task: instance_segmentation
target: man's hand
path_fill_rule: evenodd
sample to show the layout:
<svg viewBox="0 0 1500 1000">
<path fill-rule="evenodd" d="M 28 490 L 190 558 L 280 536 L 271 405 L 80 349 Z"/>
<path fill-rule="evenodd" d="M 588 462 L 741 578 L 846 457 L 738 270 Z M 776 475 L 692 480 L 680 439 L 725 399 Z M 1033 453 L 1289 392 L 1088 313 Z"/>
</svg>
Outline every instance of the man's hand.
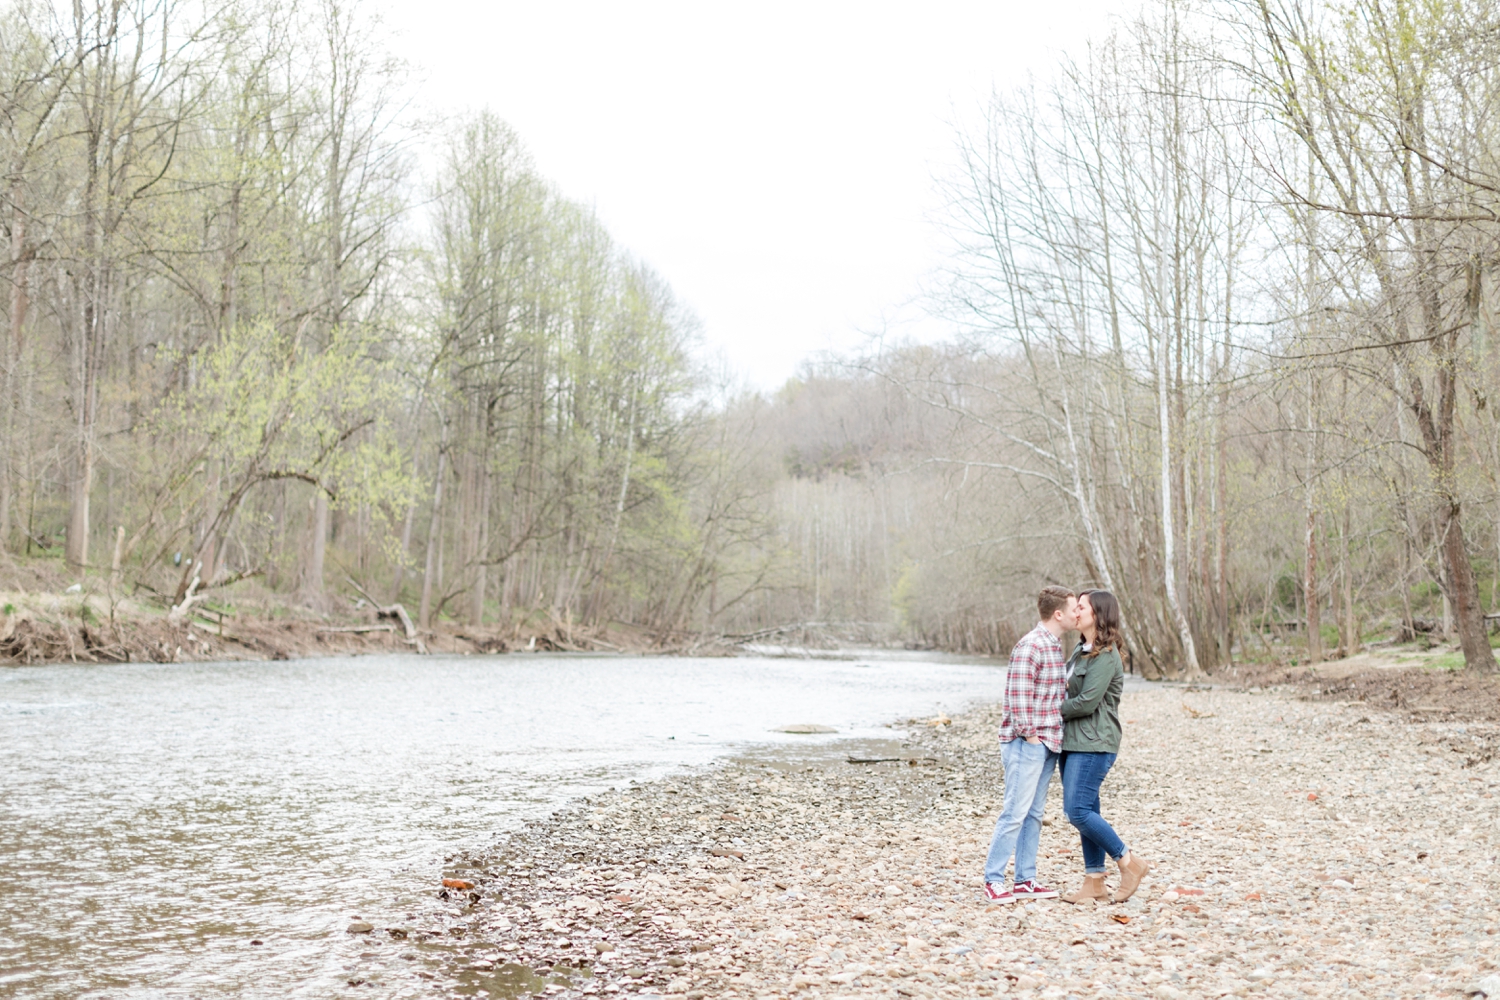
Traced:
<svg viewBox="0 0 1500 1000">
<path fill-rule="evenodd" d="M 1040 743 L 1039 737 L 1034 736 L 1024 737 L 1024 741 L 1029 744 L 1035 745 Z"/>
</svg>

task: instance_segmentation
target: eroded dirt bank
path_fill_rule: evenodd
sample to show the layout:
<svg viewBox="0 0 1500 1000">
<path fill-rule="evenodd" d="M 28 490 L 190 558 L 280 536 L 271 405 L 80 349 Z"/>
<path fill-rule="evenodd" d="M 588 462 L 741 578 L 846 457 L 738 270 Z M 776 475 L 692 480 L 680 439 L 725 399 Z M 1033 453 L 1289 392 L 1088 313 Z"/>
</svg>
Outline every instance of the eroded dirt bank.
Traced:
<svg viewBox="0 0 1500 1000">
<path fill-rule="evenodd" d="M 324 615 L 305 610 L 267 614 L 248 607 L 222 613 L 212 601 L 196 604 L 178 616 L 145 601 L 78 593 L 0 592 L 0 663 L 19 664 L 86 662 L 178 662 L 280 659 L 393 652 L 478 653 L 545 651 L 674 652 L 651 636 L 619 628 L 606 634 L 560 622 L 536 622 L 524 627 L 476 629 L 448 622 L 423 630 L 391 611 L 365 602 L 335 601 L 335 610 Z M 699 642 L 695 655 L 722 655 L 732 648 L 722 643 Z"/>
<path fill-rule="evenodd" d="M 852 764 L 839 759 L 794 769 L 744 761 L 603 795 L 519 833 L 481 855 L 454 857 L 444 875 L 475 886 L 446 889 L 404 926 L 355 935 L 364 951 L 349 964 L 351 980 L 416 995 L 681 995 L 689 998 L 832 996 L 1216 997 L 1226 995 L 1402 997 L 1453 995 L 1495 973 L 1500 954 L 1500 803 L 1499 726 L 1428 721 L 1278 695 L 1156 688 L 1126 694 L 1127 744 L 1105 790 L 1105 809 L 1130 844 L 1158 866 L 1129 904 L 1073 907 L 1054 900 L 1003 908 L 980 903 L 980 868 L 1001 790 L 993 708 L 939 727 L 917 723 L 900 755 L 917 763 Z M 1054 785 L 1041 852 L 1041 878 L 1063 888 L 1076 883 L 1081 864 Z"/>
<path fill-rule="evenodd" d="M 1241 664 L 1212 678 L 1212 683 L 1248 687 L 1279 686 L 1307 699 L 1400 713 L 1414 720 L 1500 722 L 1500 675 L 1473 673 L 1461 669 L 1462 655 L 1454 645 L 1438 644 L 1426 649 L 1413 645 L 1384 648 L 1311 666 Z"/>
</svg>

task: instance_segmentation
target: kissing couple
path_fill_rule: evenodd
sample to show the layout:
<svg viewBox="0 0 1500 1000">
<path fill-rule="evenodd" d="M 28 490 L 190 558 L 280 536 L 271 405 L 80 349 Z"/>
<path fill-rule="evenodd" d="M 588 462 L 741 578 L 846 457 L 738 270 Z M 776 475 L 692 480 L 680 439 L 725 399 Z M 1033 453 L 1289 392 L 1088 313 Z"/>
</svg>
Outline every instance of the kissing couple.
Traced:
<svg viewBox="0 0 1500 1000">
<path fill-rule="evenodd" d="M 1131 851 L 1100 813 L 1100 788 L 1117 757 L 1122 739 L 1118 708 L 1123 686 L 1123 646 L 1119 603 L 1109 591 L 1087 590 L 1077 594 L 1063 587 L 1049 586 L 1038 597 L 1039 624 L 1017 642 L 1010 655 L 999 736 L 1004 772 L 1003 804 L 984 868 L 985 894 L 989 902 L 1000 903 L 1059 897 L 1059 892 L 1036 881 L 1036 862 L 1047 790 L 1054 770 L 1061 763 L 1064 812 L 1080 836 L 1085 873 L 1081 887 L 1061 898 L 1070 903 L 1097 900 L 1127 901 L 1151 866 Z M 1111 896 L 1106 886 L 1106 856 L 1116 861 L 1120 882 Z M 1076 629 L 1083 639 L 1065 659 L 1062 635 Z M 1014 857 L 1014 884 L 1006 889 L 1006 869 Z"/>
</svg>

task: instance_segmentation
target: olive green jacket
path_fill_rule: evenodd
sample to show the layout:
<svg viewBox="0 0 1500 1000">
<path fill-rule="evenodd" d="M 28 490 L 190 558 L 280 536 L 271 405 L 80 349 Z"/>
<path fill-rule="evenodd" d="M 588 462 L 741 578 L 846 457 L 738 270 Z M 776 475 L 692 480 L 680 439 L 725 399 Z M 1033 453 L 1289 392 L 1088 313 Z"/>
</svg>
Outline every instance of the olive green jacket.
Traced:
<svg viewBox="0 0 1500 1000">
<path fill-rule="evenodd" d="M 1085 653 L 1080 642 L 1066 663 L 1070 674 L 1061 711 L 1064 721 L 1064 734 L 1061 747 L 1063 752 L 1119 753 L 1122 733 L 1118 712 L 1123 683 L 1123 669 L 1121 657 L 1116 650 L 1107 650 L 1092 658 Z"/>
</svg>

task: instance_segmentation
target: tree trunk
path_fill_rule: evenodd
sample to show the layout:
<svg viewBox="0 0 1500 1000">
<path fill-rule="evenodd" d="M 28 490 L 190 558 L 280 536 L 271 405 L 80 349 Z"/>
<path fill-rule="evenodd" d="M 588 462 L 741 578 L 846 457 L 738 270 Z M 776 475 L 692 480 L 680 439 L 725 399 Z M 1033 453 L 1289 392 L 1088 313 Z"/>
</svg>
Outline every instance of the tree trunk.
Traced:
<svg viewBox="0 0 1500 1000">
<path fill-rule="evenodd" d="M 416 511 L 416 503 L 408 505 L 403 522 L 401 536 L 400 556 L 395 567 L 391 603 L 399 603 L 406 570 L 406 564 L 409 557 L 412 532 Z"/>
<path fill-rule="evenodd" d="M 1176 576 L 1177 566 L 1175 539 L 1173 484 L 1173 458 L 1171 432 L 1169 338 L 1164 336 L 1158 346 L 1158 368 L 1157 377 L 1160 442 L 1160 508 L 1163 545 L 1163 579 L 1166 602 L 1182 648 L 1184 676 L 1197 676 L 1201 671 L 1191 629 L 1179 599 Z"/>
<path fill-rule="evenodd" d="M 489 529 L 491 494 L 491 479 L 485 450 L 481 447 L 480 453 L 476 456 L 478 485 L 478 496 L 476 510 L 475 576 L 470 599 L 470 622 L 477 627 L 483 624 L 486 597 L 489 545 Z"/>
<path fill-rule="evenodd" d="M 445 441 L 440 446 L 425 558 L 423 583 L 419 611 L 419 622 L 422 628 L 429 628 L 433 586 L 438 564 L 438 550 L 441 544 L 441 518 L 446 470 L 447 450 Z"/>
<path fill-rule="evenodd" d="M 1318 555 L 1317 532 L 1317 514 L 1311 498 L 1311 486 L 1309 486 L 1309 498 L 1306 510 L 1304 594 L 1305 627 L 1309 662 L 1313 664 L 1321 663 L 1323 657 L 1321 635 L 1320 606 L 1317 570 Z"/>
<path fill-rule="evenodd" d="M 71 484 L 69 514 L 65 552 L 66 562 L 71 568 L 82 569 L 88 564 L 89 515 L 89 501 L 94 469 L 94 457 L 91 439 L 86 436 L 79 443 L 75 461 L 75 475 Z"/>
<path fill-rule="evenodd" d="M 319 489 L 314 500 L 309 553 L 304 572 L 303 589 L 304 598 L 310 603 L 321 609 L 325 601 L 324 572 L 327 540 L 329 528 L 329 509 L 327 493 Z"/>
<path fill-rule="evenodd" d="M 9 314 L 9 336 L 6 346 L 6 363 L 4 375 L 4 396 L 0 403 L 4 408 L 4 421 L 6 452 L 0 459 L 0 551 L 8 550 L 11 534 L 12 501 L 14 492 L 17 420 L 19 405 L 19 369 L 24 348 L 24 325 L 29 305 L 27 280 L 28 276 L 29 252 L 25 241 L 26 217 L 20 206 L 20 185 L 18 180 L 12 187 L 13 218 L 12 223 L 12 278 Z"/>
<path fill-rule="evenodd" d="M 102 262 L 95 260 L 92 274 L 85 280 L 84 308 L 77 360 L 78 395 L 73 479 L 70 484 L 69 511 L 65 556 L 68 566 L 81 570 L 88 565 L 90 518 L 90 504 L 95 462 L 94 434 L 97 417 L 98 381 L 102 356 L 103 327 L 104 320 Z"/>
<path fill-rule="evenodd" d="M 1466 549 L 1461 519 L 1461 506 L 1455 501 L 1443 509 L 1441 548 L 1446 580 L 1445 595 L 1451 601 L 1453 613 L 1467 670 L 1492 672 L 1496 670 L 1494 651 L 1489 644 L 1477 583 Z"/>
<path fill-rule="evenodd" d="M 1227 515 L 1228 493 L 1226 464 L 1227 460 L 1227 433 L 1221 416 L 1216 443 L 1214 502 L 1214 593 L 1216 636 L 1220 652 L 1220 663 L 1226 665 L 1232 662 L 1232 647 L 1227 560 L 1228 546 L 1228 524 Z M 1227 401 L 1221 397 L 1221 414 L 1227 411 Z"/>
<path fill-rule="evenodd" d="M 595 588 L 590 603 L 589 618 L 596 619 L 602 615 L 604 589 L 607 584 L 608 573 L 621 526 L 630 484 L 636 434 L 635 428 L 636 416 L 636 395 L 634 383 L 632 383 L 629 402 L 625 457 L 619 490 L 615 502 L 611 527 Z"/>
<path fill-rule="evenodd" d="M 1349 538 L 1351 527 L 1350 509 L 1346 505 L 1341 534 L 1341 549 L 1340 554 L 1344 620 L 1342 645 L 1347 656 L 1357 655 L 1361 650 L 1360 622 L 1353 601 L 1352 576 L 1349 553 Z"/>
<path fill-rule="evenodd" d="M 1403 627 L 1399 641 L 1414 641 L 1416 637 L 1415 622 L 1410 600 L 1411 552 L 1410 530 L 1408 526 L 1403 525 L 1403 557 L 1400 584 L 1403 619 Z"/>
<path fill-rule="evenodd" d="M 122 580 L 122 565 L 125 540 L 125 530 L 123 526 L 117 526 L 114 548 L 112 553 L 110 583 L 112 593 L 119 590 Z"/>
</svg>

